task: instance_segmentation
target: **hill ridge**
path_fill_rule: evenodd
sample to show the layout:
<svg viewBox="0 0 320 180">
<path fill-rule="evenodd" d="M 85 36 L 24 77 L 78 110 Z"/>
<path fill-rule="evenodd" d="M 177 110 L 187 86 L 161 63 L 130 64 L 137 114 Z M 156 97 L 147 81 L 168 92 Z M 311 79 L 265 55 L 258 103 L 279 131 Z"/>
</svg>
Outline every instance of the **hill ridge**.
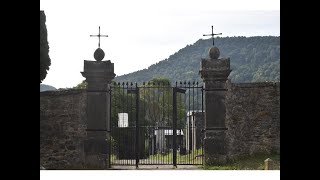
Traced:
<svg viewBox="0 0 320 180">
<path fill-rule="evenodd" d="M 220 50 L 220 57 L 230 57 L 230 62 L 232 71 L 229 77 L 232 82 L 253 82 L 276 81 L 280 81 L 280 36 L 255 36 L 249 37 L 241 36 L 233 37 L 219 37 L 215 38 L 215 44 Z M 148 81 L 155 77 L 168 77 L 172 82 L 181 81 L 195 81 L 202 82 L 198 74 L 201 58 L 208 58 L 208 51 L 211 46 L 212 40 L 210 39 L 200 39 L 193 44 L 187 45 L 167 58 L 151 65 L 147 68 L 130 73 L 115 77 L 115 81 L 119 82 L 126 81 L 139 83 Z"/>
</svg>

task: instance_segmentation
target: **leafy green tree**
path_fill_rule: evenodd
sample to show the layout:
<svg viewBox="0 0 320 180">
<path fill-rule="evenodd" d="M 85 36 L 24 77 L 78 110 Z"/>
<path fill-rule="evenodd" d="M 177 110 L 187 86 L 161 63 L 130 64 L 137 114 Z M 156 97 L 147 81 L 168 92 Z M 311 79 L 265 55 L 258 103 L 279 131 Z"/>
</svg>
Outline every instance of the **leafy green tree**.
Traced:
<svg viewBox="0 0 320 180">
<path fill-rule="evenodd" d="M 141 106 L 145 109 L 146 114 L 145 119 L 148 125 L 149 124 L 155 126 L 167 126 L 171 125 L 172 117 L 172 95 L 171 84 L 169 79 L 160 77 L 156 77 L 149 81 L 144 87 L 140 88 L 141 95 L 140 96 L 144 101 L 146 103 Z"/>
<path fill-rule="evenodd" d="M 48 69 L 49 71 L 49 67 L 51 64 L 51 60 L 49 56 L 49 47 L 47 39 L 47 30 L 45 22 L 46 22 L 46 17 L 44 13 L 44 11 L 40 11 L 40 84 L 44 80 L 47 74 Z"/>
<path fill-rule="evenodd" d="M 172 126 L 173 120 L 173 96 L 172 87 L 170 79 L 163 77 L 156 77 L 150 80 L 150 81 L 140 88 L 140 96 L 145 104 L 143 105 L 145 113 L 145 122 L 150 125 L 155 126 Z M 177 123 L 179 127 L 183 127 L 185 123 L 184 116 L 178 116 L 181 115 L 185 115 L 186 113 L 185 106 L 181 97 L 182 95 L 178 93 L 177 96 L 177 107 L 178 121 Z"/>
<path fill-rule="evenodd" d="M 136 104 L 137 94 L 135 93 L 128 93 L 128 88 L 129 90 L 133 90 L 135 89 L 135 85 L 128 84 L 128 85 L 124 83 L 122 84 L 114 82 L 113 81 L 113 86 L 111 89 L 111 126 L 117 127 L 118 125 L 118 113 L 128 113 L 128 122 L 130 127 L 135 126 L 136 122 Z M 141 104 L 145 104 L 144 100 L 140 97 L 139 100 L 140 107 L 139 110 L 139 117 L 140 124 L 146 125 L 145 124 L 147 123 L 144 121 L 145 111 L 141 108 Z"/>
<path fill-rule="evenodd" d="M 87 83 L 84 79 L 82 82 L 77 85 L 78 86 L 72 87 L 75 89 L 86 89 L 88 84 Z"/>
<path fill-rule="evenodd" d="M 172 96 L 172 87 L 169 78 L 157 77 L 151 80 L 143 85 L 139 86 L 139 119 L 140 125 L 147 126 L 172 126 L 172 115 L 173 111 Z M 136 106 L 136 93 L 128 93 L 127 89 L 135 89 L 135 85 L 128 84 L 124 83 L 117 83 L 113 82 L 113 85 L 111 97 L 111 125 L 117 128 L 118 124 L 118 113 L 128 113 L 129 121 L 129 126 L 135 126 Z M 177 94 L 178 126 L 183 127 L 185 123 L 184 115 L 186 114 L 186 110 L 183 99 L 181 94 Z"/>
</svg>

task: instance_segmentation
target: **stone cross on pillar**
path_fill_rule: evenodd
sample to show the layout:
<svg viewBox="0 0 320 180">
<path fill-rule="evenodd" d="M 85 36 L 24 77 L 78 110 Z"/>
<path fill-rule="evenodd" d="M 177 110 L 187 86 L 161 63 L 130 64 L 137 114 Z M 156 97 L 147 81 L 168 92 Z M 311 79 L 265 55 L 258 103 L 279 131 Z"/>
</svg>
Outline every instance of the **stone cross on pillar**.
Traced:
<svg viewBox="0 0 320 180">
<path fill-rule="evenodd" d="M 85 159 L 85 169 L 106 169 L 110 167 L 109 160 L 110 146 L 109 148 L 110 132 L 110 91 L 110 85 L 112 80 L 115 76 L 114 71 L 114 64 L 110 60 L 106 61 L 102 61 L 104 54 L 102 49 L 99 48 L 95 51 L 94 56 L 97 61 L 90 61 L 84 60 L 84 70 L 81 75 L 86 78 L 87 86 L 87 106 L 86 110 L 87 116 L 87 138 L 84 143 Z"/>
<path fill-rule="evenodd" d="M 214 47 L 214 35 L 222 35 L 222 33 L 214 34 L 213 31 L 213 25 L 212 28 L 212 33 L 210 34 L 205 34 L 202 36 L 212 36 L 213 44 Z"/>
<path fill-rule="evenodd" d="M 230 66 L 230 58 L 224 58 L 218 59 L 220 55 L 220 50 L 216 47 L 212 47 L 209 51 L 209 59 L 201 59 L 201 68 L 199 72 L 204 82 L 205 94 L 205 121 L 204 125 L 205 127 L 204 150 L 205 165 L 220 165 L 226 163 L 227 159 L 227 154 L 225 140 L 225 132 L 227 129 L 225 126 L 226 111 L 225 100 L 226 82 L 231 71 Z"/>
</svg>

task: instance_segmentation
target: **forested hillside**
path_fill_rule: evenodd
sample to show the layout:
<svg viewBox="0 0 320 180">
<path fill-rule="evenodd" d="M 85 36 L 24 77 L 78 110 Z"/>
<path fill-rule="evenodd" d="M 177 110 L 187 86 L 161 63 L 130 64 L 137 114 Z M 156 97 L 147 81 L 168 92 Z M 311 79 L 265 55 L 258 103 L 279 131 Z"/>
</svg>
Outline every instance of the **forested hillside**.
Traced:
<svg viewBox="0 0 320 180">
<path fill-rule="evenodd" d="M 45 91 L 55 91 L 58 90 L 54 87 L 49 85 L 44 84 L 40 84 L 40 92 Z"/>
<path fill-rule="evenodd" d="M 229 77 L 232 82 L 251 82 L 274 81 L 280 81 L 280 37 L 268 36 L 258 36 L 256 37 L 231 37 L 215 38 L 215 44 L 220 50 L 220 57 L 230 57 L 232 71 Z M 209 48 L 212 47 L 212 39 L 205 39 L 207 40 L 200 39 L 192 45 L 188 45 L 169 57 L 145 69 L 121 76 L 116 76 L 115 81 L 120 82 L 125 81 L 142 83 L 140 82 L 148 81 L 156 77 L 167 77 L 174 83 L 177 81 L 197 81 L 202 82 L 198 73 L 199 71 L 201 58 L 207 58 Z"/>
</svg>

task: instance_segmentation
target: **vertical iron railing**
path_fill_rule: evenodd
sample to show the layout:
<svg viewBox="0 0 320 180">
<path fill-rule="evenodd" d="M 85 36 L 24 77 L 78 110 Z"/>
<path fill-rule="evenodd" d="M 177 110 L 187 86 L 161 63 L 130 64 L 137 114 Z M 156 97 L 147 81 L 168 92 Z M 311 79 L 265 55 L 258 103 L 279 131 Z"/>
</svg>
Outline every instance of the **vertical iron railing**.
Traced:
<svg viewBox="0 0 320 180">
<path fill-rule="evenodd" d="M 177 91 L 177 87 L 174 87 L 173 90 L 173 164 L 176 168 L 177 164 L 177 160 L 176 162 L 177 155 L 176 148 L 176 132 L 177 126 L 176 128 L 177 124 L 177 96 L 176 98 Z"/>
<path fill-rule="evenodd" d="M 139 100 L 140 98 L 139 93 L 139 89 L 137 85 L 137 82 L 136 85 L 136 93 L 135 91 L 136 95 L 136 149 L 135 147 L 136 155 L 136 166 L 138 169 L 139 162 L 140 156 L 139 158 L 140 154 L 139 148 L 140 146 L 140 141 L 139 134 L 140 136 L 139 129 L 140 125 L 139 124 Z"/>
</svg>

